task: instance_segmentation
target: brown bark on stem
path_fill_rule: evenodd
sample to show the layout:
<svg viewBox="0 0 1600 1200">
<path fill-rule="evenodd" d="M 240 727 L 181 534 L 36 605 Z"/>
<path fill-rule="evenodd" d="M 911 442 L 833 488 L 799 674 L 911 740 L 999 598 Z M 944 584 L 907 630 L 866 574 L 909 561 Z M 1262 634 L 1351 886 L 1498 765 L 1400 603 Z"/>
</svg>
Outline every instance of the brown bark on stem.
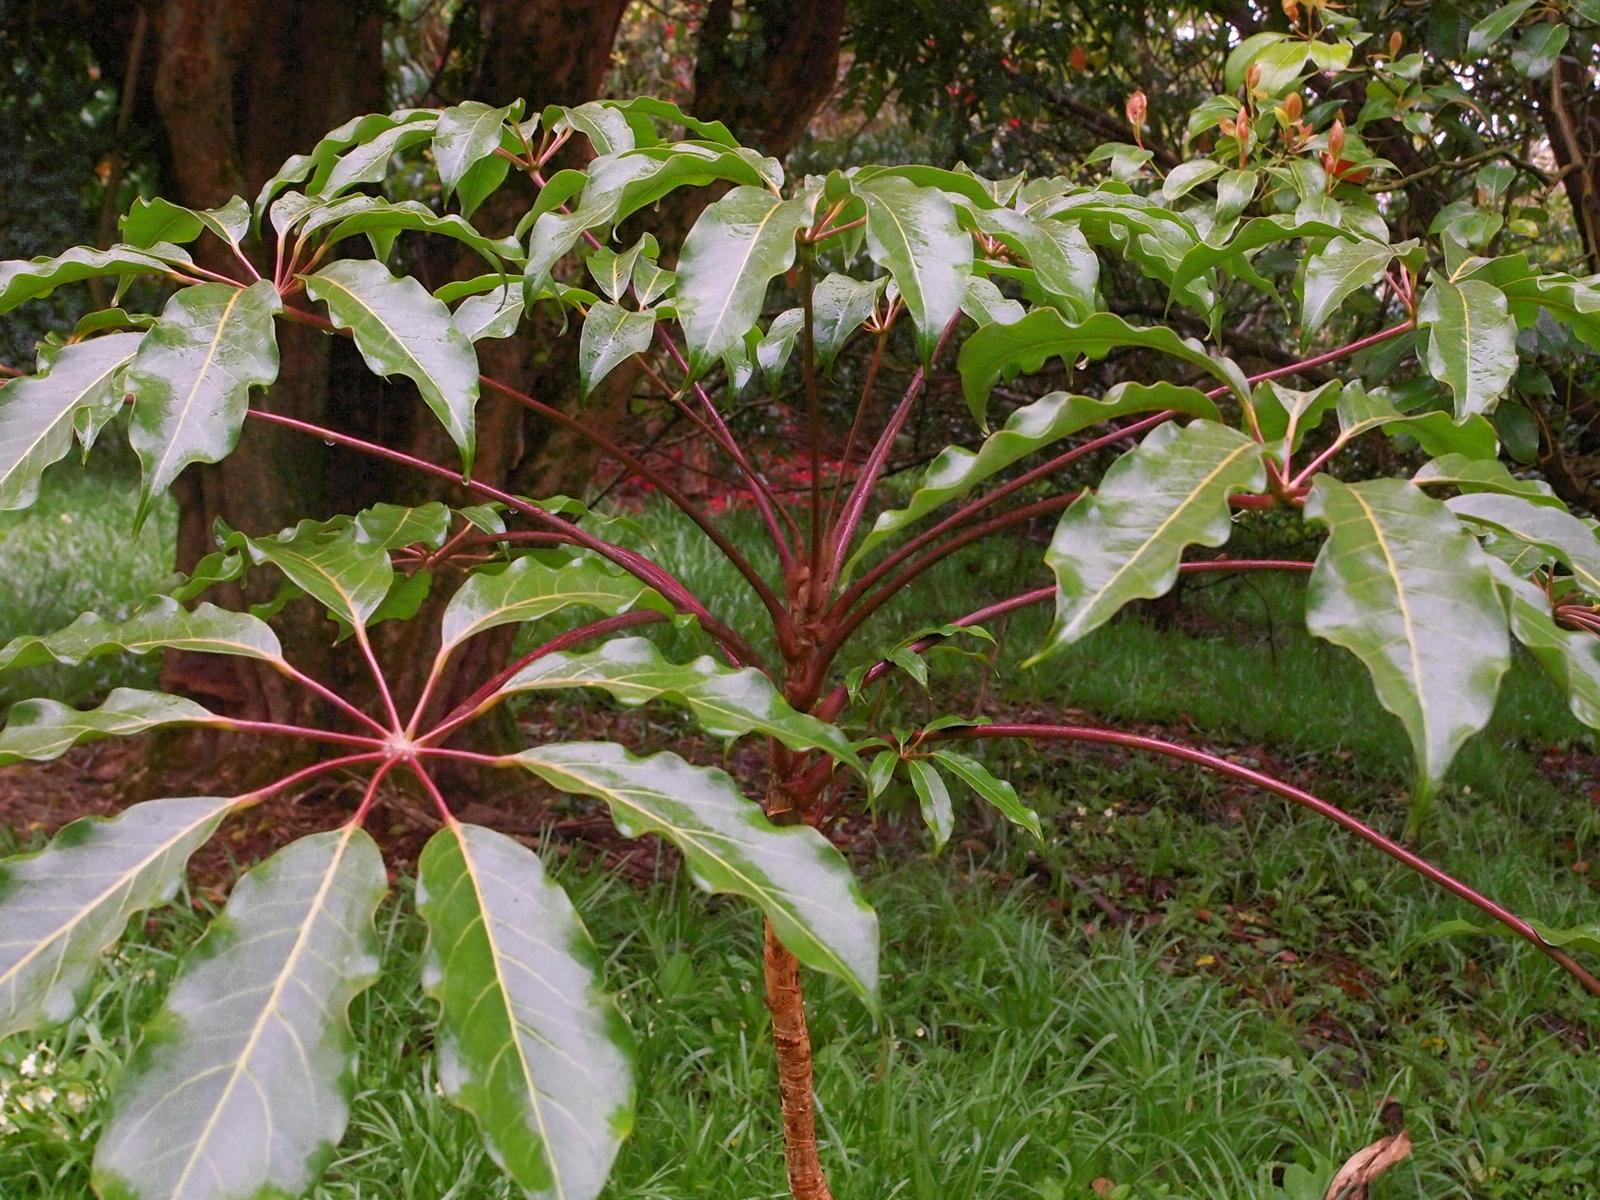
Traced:
<svg viewBox="0 0 1600 1200">
<path fill-rule="evenodd" d="M 786 1166 L 791 1191 L 796 1200 L 833 1200 L 820 1162 L 815 1131 L 813 1061 L 797 959 L 779 940 L 770 922 L 765 922 L 764 967 L 766 1001 L 772 1017 L 773 1040 L 777 1059 Z"/>
</svg>

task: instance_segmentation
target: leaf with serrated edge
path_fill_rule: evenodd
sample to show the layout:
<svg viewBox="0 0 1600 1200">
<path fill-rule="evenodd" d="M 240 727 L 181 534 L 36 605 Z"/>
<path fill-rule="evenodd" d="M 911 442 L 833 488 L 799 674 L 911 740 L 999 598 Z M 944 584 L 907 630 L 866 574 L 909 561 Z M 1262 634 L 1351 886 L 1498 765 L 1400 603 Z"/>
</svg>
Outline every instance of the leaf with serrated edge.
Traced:
<svg viewBox="0 0 1600 1200">
<path fill-rule="evenodd" d="M 1437 278 L 1426 291 L 1417 312 L 1417 324 L 1428 331 L 1425 362 L 1430 374 L 1451 389 L 1458 421 L 1470 414 L 1490 412 L 1510 382 L 1518 366 L 1515 322 L 1508 312 L 1505 296 L 1490 283 L 1472 280 L 1457 284 Z"/>
<path fill-rule="evenodd" d="M 1462 743 L 1489 720 L 1501 677 L 1510 663 L 1506 615 L 1483 552 L 1444 506 L 1404 480 L 1376 479 L 1349 485 L 1319 474 L 1306 501 L 1305 516 L 1328 527 L 1329 536 L 1317 558 L 1307 594 L 1307 626 L 1314 635 L 1353 651 L 1367 667 L 1382 705 L 1401 719 L 1412 741 L 1419 772 L 1418 801 L 1425 802 Z"/>
<path fill-rule="evenodd" d="M 811 220 L 816 198 L 812 193 L 785 200 L 759 187 L 737 187 L 705 208 L 685 240 L 677 265 L 676 302 L 688 349 L 691 376 L 700 376 L 729 350 L 738 345 L 760 315 L 770 281 L 794 264 L 796 236 Z"/>
<path fill-rule="evenodd" d="M 1522 496 L 1477 493 L 1454 497 L 1446 503 L 1456 516 L 1478 525 L 1500 529 L 1553 555 L 1569 568 L 1579 586 L 1592 596 L 1600 597 L 1600 535 L 1582 520 L 1561 508 L 1542 504 Z"/>
<path fill-rule="evenodd" d="M 446 652 L 472 636 L 498 626 L 535 620 L 577 604 L 614 616 L 640 606 L 667 613 L 675 611 L 658 593 L 632 576 L 591 554 L 533 554 L 515 559 L 502 569 L 475 572 L 451 598 L 442 617 L 441 652 Z"/>
<path fill-rule="evenodd" d="M 599 302 L 591 306 L 583 324 L 579 352 L 579 372 L 583 397 L 587 398 L 602 380 L 626 360 L 649 349 L 654 335 L 656 317 L 650 312 L 633 312 L 607 302 Z"/>
<path fill-rule="evenodd" d="M 859 184 L 856 190 L 866 205 L 866 232 L 869 257 L 892 275 L 915 326 L 920 357 L 926 363 L 947 324 L 959 310 L 974 259 L 971 237 L 961 229 L 952 202 L 937 188 L 920 186 L 902 177 L 887 175 Z"/>
<path fill-rule="evenodd" d="M 132 915 L 171 899 L 190 855 L 211 836 L 236 801 L 220 797 L 162 799 L 133 805 L 112 819 L 86 818 L 64 828 L 42 852 L 0 860 L 0 1039 L 72 1017 L 100 954 L 121 936 Z"/>
<path fill-rule="evenodd" d="M 109 737 L 130 736 L 163 726 L 181 724 L 197 725 L 216 724 L 220 719 L 195 702 L 180 697 L 141 689 L 115 688 L 96 709 L 79 710 L 50 699 L 32 699 L 16 703 L 10 709 L 7 723 L 0 735 L 0 767 L 26 760 L 40 761 L 57 758 L 77 743 Z"/>
<path fill-rule="evenodd" d="M 118 652 L 145 654 L 161 648 L 235 656 L 273 662 L 282 662 L 281 646 L 271 626 L 249 614 L 230 611 L 205 602 L 189 612 L 170 597 L 158 597 L 124 620 L 108 620 L 94 613 L 86 613 L 61 630 L 41 636 L 25 635 L 14 639 L 0 649 L 0 669 L 24 668 L 55 662 L 76 665 L 92 657 Z"/>
<path fill-rule="evenodd" d="M 703 891 L 743 895 L 763 910 L 784 945 L 804 964 L 842 978 L 876 1012 L 878 976 L 878 927 L 876 915 L 865 902 L 846 862 L 822 835 L 807 825 L 776 827 L 722 770 L 693 766 L 671 752 L 637 758 L 615 743 L 555 743 L 527 750 L 502 760 L 525 767 L 560 791 L 599 798 L 609 805 L 616 828 L 629 838 L 657 832 L 677 846 L 694 881 Z"/>
<path fill-rule="evenodd" d="M 1099 423 L 1122 415 L 1171 409 L 1190 415 L 1221 420 L 1214 402 L 1197 389 L 1168 383 L 1148 384 L 1129 382 L 1113 386 L 1102 399 L 1056 391 L 1013 411 L 1002 428 L 987 437 L 975 452 L 960 446 L 946 447 L 926 470 L 919 485 L 904 508 L 882 512 L 846 567 L 847 571 L 883 541 L 1021 459 L 1053 443 Z"/>
<path fill-rule="evenodd" d="M 1259 491 L 1265 484 L 1263 447 L 1236 430 L 1209 420 L 1197 420 L 1184 428 L 1169 424 L 1154 429 L 1139 446 L 1125 453 L 1109 468 L 1096 492 L 1081 497 L 1061 517 L 1045 559 L 1057 578 L 1057 615 L 1046 646 L 1035 659 L 1087 635 L 1132 600 L 1160 597 L 1175 584 L 1183 551 L 1188 545 L 1221 546 L 1233 530 L 1228 500 L 1233 493 Z"/>
<path fill-rule="evenodd" d="M 115 333 L 60 348 L 47 371 L 13 380 L 0 390 L 0 510 L 27 508 L 37 499 L 40 479 L 44 469 L 64 457 L 71 448 L 75 425 L 81 409 L 95 411 L 122 406 L 122 393 L 115 386 L 120 371 L 132 360 L 143 334 Z"/>
<path fill-rule="evenodd" d="M 262 280 L 242 289 L 219 283 L 205 283 L 182 289 L 170 298 L 157 324 L 145 334 L 126 373 L 126 385 L 135 400 L 128 437 L 143 466 L 138 521 L 142 521 L 155 494 L 165 491 L 187 464 L 218 462 L 233 451 L 245 416 L 250 388 L 269 386 L 277 377 L 279 362 L 272 317 L 282 310 L 281 300 L 270 281 Z"/>
<path fill-rule="evenodd" d="M 307 296 L 326 303 L 334 325 L 350 331 L 370 370 L 385 377 L 400 375 L 411 380 L 460 450 L 464 467 L 470 470 L 475 448 L 473 411 L 479 395 L 478 364 L 472 344 L 453 323 L 449 309 L 412 277 L 396 278 L 380 263 L 369 260 L 340 260 L 306 279 Z"/>
<path fill-rule="evenodd" d="M 608 693 L 627 706 L 660 700 L 682 704 L 708 734 L 728 738 L 763 732 L 795 750 L 824 749 L 846 763 L 859 764 L 849 739 L 836 727 L 791 708 L 765 674 L 752 668 L 734 669 L 703 655 L 687 664 L 673 663 L 647 638 L 612 638 L 596 650 L 580 653 L 552 653 L 527 664 L 499 689 L 499 695 L 572 688 L 596 688 Z"/>
<path fill-rule="evenodd" d="M 451 822 L 431 838 L 419 862 L 417 905 L 429 931 L 423 970 L 424 988 L 440 1005 L 439 1080 L 446 1097 L 477 1117 L 491 1156 L 529 1196 L 589 1200 L 600 1193 L 620 1143 L 632 1126 L 632 1039 L 613 999 L 599 989 L 600 959 L 566 892 L 546 875 L 538 855 L 507 836 L 485 828 Z"/>
<path fill-rule="evenodd" d="M 349 826 L 297 840 L 240 878 L 226 907 L 188 958 L 111 1098 L 111 1114 L 94 1156 L 93 1183 L 98 1194 L 134 1200 L 201 1200 L 306 1195 L 331 1159 L 345 1130 L 354 1089 L 355 1043 L 346 1013 L 353 998 L 377 979 L 379 962 L 373 917 L 388 885 L 377 844 L 359 827 Z"/>
</svg>

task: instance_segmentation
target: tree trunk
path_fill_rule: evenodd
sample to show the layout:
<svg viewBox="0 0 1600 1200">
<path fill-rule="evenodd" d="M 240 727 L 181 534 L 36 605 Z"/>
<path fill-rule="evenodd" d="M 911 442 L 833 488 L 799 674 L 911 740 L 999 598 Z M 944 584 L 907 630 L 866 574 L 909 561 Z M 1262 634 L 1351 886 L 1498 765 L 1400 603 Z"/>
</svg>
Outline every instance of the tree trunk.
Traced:
<svg viewBox="0 0 1600 1200">
<path fill-rule="evenodd" d="M 764 924 L 764 973 L 767 1004 L 771 1013 L 773 1037 L 777 1060 L 786 1165 L 789 1184 L 795 1200 L 831 1200 L 831 1193 L 818 1156 L 815 1128 L 813 1062 L 797 959 L 778 939 L 770 922 Z"/>
<path fill-rule="evenodd" d="M 1584 82 L 1586 71 L 1559 55 L 1551 70 L 1547 92 L 1536 97 L 1555 160 L 1563 172 L 1563 185 L 1572 209 L 1590 271 L 1600 271 L 1600 97 Z"/>
</svg>

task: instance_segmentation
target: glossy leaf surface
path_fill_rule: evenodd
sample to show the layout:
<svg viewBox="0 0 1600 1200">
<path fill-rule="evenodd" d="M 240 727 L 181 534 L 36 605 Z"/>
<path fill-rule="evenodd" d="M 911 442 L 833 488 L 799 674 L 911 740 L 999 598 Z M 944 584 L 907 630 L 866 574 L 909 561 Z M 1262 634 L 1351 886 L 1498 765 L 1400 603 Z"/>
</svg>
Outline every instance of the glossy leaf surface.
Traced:
<svg viewBox="0 0 1600 1200">
<path fill-rule="evenodd" d="M 69 625 L 53 633 L 39 636 L 23 635 L 0 647 L 0 669 L 30 667 L 55 662 L 75 665 L 93 657 L 113 653 L 145 654 L 158 649 L 171 649 L 275 661 L 282 661 L 281 645 L 271 627 L 255 617 L 202 603 L 191 612 L 169 597 L 159 597 L 123 620 L 111 621 L 93 613 L 85 613 Z"/>
<path fill-rule="evenodd" d="M 598 954 L 564 890 L 546 875 L 537 855 L 509 837 L 482 827 L 450 823 L 431 838 L 419 862 L 418 908 L 430 932 L 423 968 L 426 992 L 440 1004 L 439 1081 L 448 1099 L 475 1115 L 493 1158 L 529 1196 L 589 1200 L 600 1193 L 619 1146 L 632 1124 L 632 1040 L 613 999 L 600 991 Z"/>
<path fill-rule="evenodd" d="M 0 732 L 0 767 L 26 760 L 40 761 L 57 758 L 77 743 L 110 737 L 129 736 L 167 725 L 216 723 L 218 718 L 200 705 L 186 698 L 145 690 L 120 687 L 112 690 L 103 702 L 93 709 L 80 710 L 50 699 L 32 699 L 12 704 L 4 730 Z"/>
<path fill-rule="evenodd" d="M 1445 279 L 1436 279 L 1424 294 L 1417 314 L 1418 324 L 1429 332 L 1425 361 L 1431 375 L 1449 388 L 1454 398 L 1457 419 L 1490 412 L 1514 376 L 1518 363 L 1515 323 L 1508 313 L 1505 295 L 1488 283 L 1472 280 L 1457 284 Z"/>
</svg>

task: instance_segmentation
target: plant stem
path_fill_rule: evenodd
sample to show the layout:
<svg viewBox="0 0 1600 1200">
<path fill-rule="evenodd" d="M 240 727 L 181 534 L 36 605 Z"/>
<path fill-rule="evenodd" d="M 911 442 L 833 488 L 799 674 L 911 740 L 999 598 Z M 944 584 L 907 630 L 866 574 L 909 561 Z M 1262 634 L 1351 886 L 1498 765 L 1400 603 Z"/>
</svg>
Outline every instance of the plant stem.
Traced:
<svg viewBox="0 0 1600 1200">
<path fill-rule="evenodd" d="M 1124 747 L 1190 762 L 1269 791 L 1332 821 L 1374 847 L 1503 924 L 1568 971 L 1592 994 L 1600 997 L 1600 981 L 1563 951 L 1549 943 L 1525 920 L 1333 804 L 1292 785 L 1210 753 L 1195 748 L 1157 738 L 1089 726 L 1014 724 L 996 724 L 940 730 L 928 735 L 928 740 L 1013 738 L 1032 740 L 1066 740 Z"/>
<path fill-rule="evenodd" d="M 367 753 L 351 755 L 325 760 L 299 770 L 243 795 L 239 798 L 241 806 L 249 806 L 260 802 L 278 792 L 294 786 L 310 778 L 349 766 L 378 762 L 388 757 L 384 751 L 374 751 Z"/>
<path fill-rule="evenodd" d="M 207 724 L 217 728 L 240 732 L 252 732 L 272 736 L 293 737 L 302 740 L 357 747 L 373 751 L 380 751 L 386 743 L 380 739 L 285 723 L 224 717 L 219 717 Z"/>
<path fill-rule="evenodd" d="M 368 714 L 320 682 L 304 673 L 285 660 L 278 659 L 271 662 L 274 667 L 287 677 L 331 704 L 381 736 L 387 737 L 390 731 Z"/>
<path fill-rule="evenodd" d="M 361 824 L 375 801 L 379 787 L 383 779 L 395 766 L 398 760 L 392 757 L 381 764 L 371 777 L 362 799 L 351 819 L 352 824 Z"/>
<path fill-rule="evenodd" d="M 820 1163 L 815 1128 L 813 1061 L 797 959 L 779 940 L 770 921 L 765 921 L 763 962 L 766 1002 L 771 1014 L 773 1040 L 777 1062 L 787 1175 L 794 1200 L 832 1200 L 832 1195 Z"/>
<path fill-rule="evenodd" d="M 386 678 L 373 650 L 363 624 L 357 623 L 354 627 L 355 638 L 376 685 L 386 711 L 392 723 L 392 732 L 401 732 L 403 724 Z"/>
<path fill-rule="evenodd" d="M 853 535 L 863 516 L 874 487 L 884 468 L 894 443 L 926 381 L 928 368 L 919 366 L 914 373 L 902 398 L 873 448 L 845 503 L 837 529 L 830 532 L 831 560 L 827 566 L 827 579 L 814 581 L 814 587 L 826 590 L 839 573 Z M 959 311 L 945 326 L 930 356 L 929 366 L 934 362 L 953 333 L 961 317 Z"/>
</svg>

